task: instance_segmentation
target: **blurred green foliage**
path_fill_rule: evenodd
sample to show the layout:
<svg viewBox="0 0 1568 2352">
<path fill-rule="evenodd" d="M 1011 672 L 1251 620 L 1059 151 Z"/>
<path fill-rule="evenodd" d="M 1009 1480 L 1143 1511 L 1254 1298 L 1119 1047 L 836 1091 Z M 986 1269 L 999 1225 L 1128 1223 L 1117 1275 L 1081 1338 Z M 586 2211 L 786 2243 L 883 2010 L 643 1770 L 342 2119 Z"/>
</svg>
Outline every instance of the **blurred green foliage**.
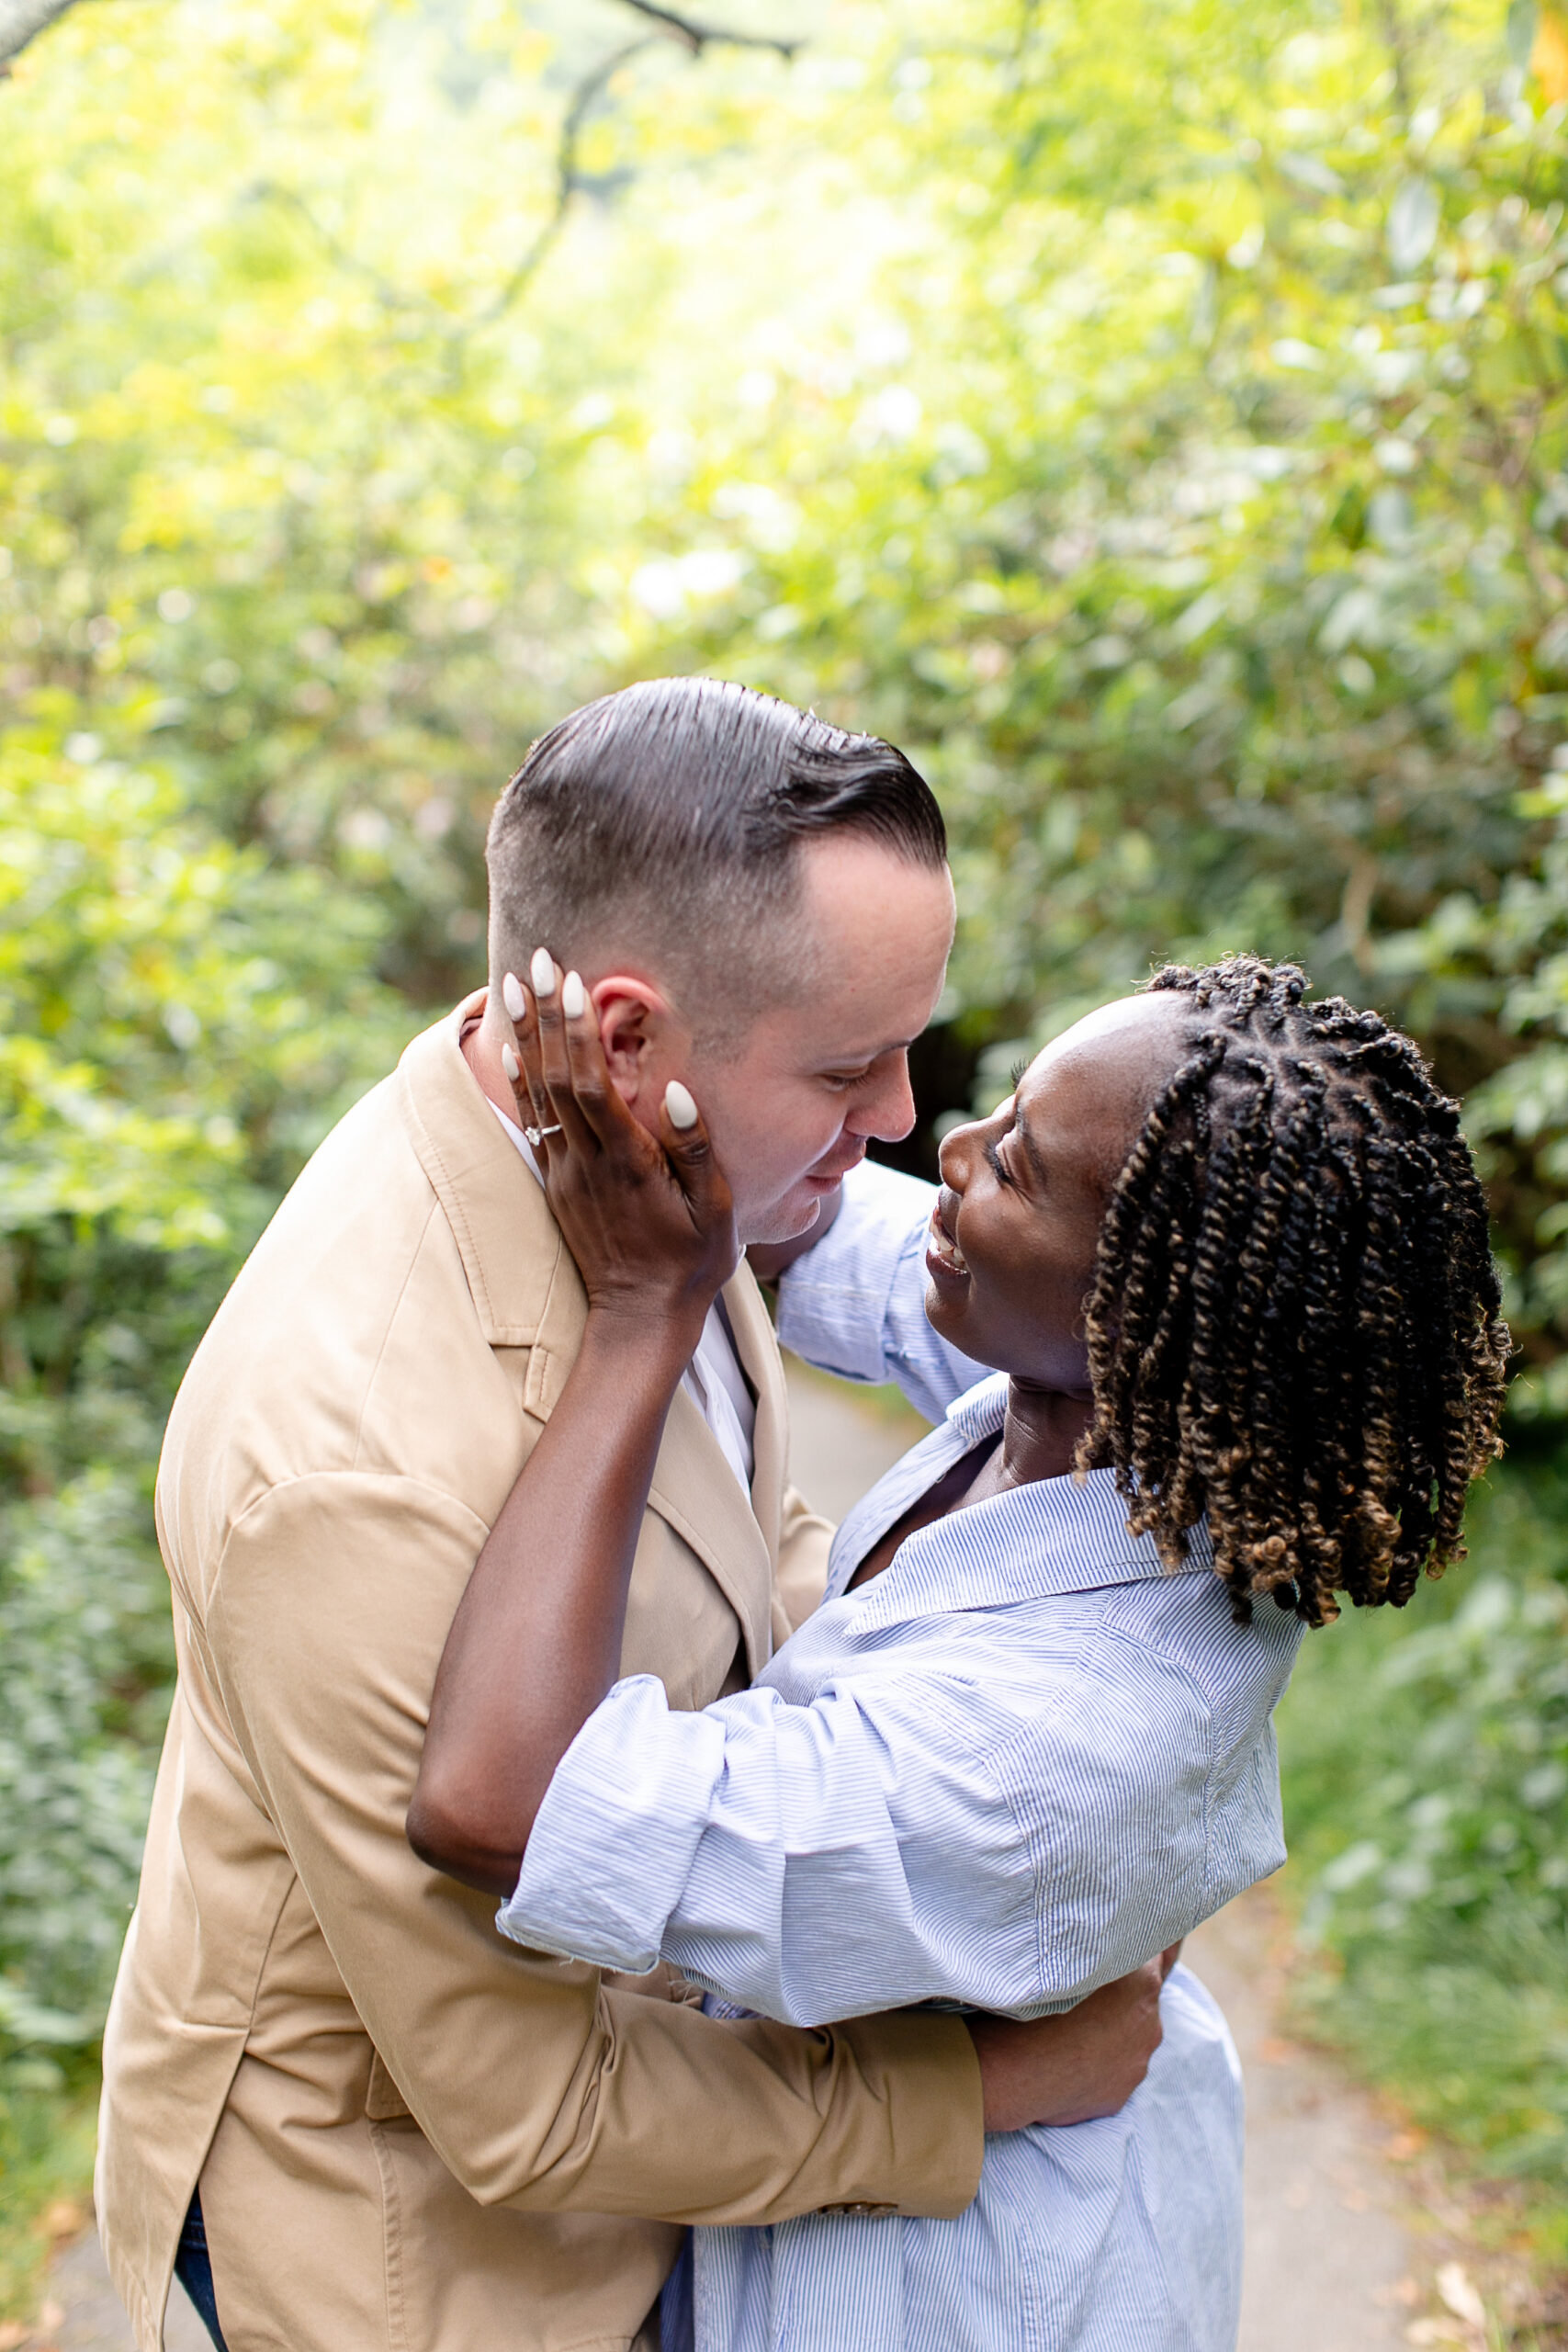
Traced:
<svg viewBox="0 0 1568 2352">
<path fill-rule="evenodd" d="M 1036 1041 L 1170 952 L 1194 956 L 1259 940 L 1303 958 L 1320 985 L 1374 999 L 1416 1028 L 1485 1138 L 1517 1319 L 1543 1372 L 1563 1340 L 1564 886 L 1557 755 L 1568 717 L 1568 507 L 1562 109 L 1509 58 L 1502 10 L 1126 6 L 1109 11 L 976 9 L 963 29 L 905 11 L 880 60 L 894 115 L 862 169 L 902 226 L 836 383 L 818 344 L 774 330 L 773 394 L 761 426 L 717 390 L 695 426 L 701 475 L 667 509 L 671 548 L 729 546 L 744 575 L 728 600 L 680 614 L 643 659 L 725 663 L 884 729 L 928 761 L 953 822 L 965 915 L 953 1005 L 999 1094 L 1017 1036 Z"/>
<path fill-rule="evenodd" d="M 1287 1809 L 1304 1939 L 1333 1956 L 1338 1966 L 1304 1980 L 1306 2013 L 1401 2094 L 1416 2118 L 1461 2143 L 1488 2170 L 1540 2183 L 1532 2218 L 1543 2251 L 1568 2263 L 1568 1566 L 1562 1534 L 1568 1502 L 1562 1460 L 1527 1459 L 1488 1480 L 1472 1510 L 1471 1563 L 1450 1585 L 1422 1593 L 1407 1620 L 1355 1619 L 1308 1645 L 1280 1719 Z"/>
<path fill-rule="evenodd" d="M 24 720 L 0 730 L 0 2208 L 12 2206 L 11 2179 L 62 2186 L 45 2123 L 81 2076 L 78 2053 L 96 2041 L 131 1898 L 173 1662 L 167 1593 L 150 1525 L 152 1476 L 164 1410 L 202 1325 L 278 1192 L 338 1109 L 383 1068 L 412 1023 L 402 1003 L 372 975 L 383 922 L 372 901 L 335 901 L 322 876 L 226 841 L 191 811 L 167 775 L 107 759 L 78 729 L 63 744 L 51 696 L 38 696 Z M 0 2226 L 0 2293 L 17 2261 Z"/>
<path fill-rule="evenodd" d="M 951 822 L 964 919 L 944 1015 L 955 1063 L 999 1095 L 1012 1057 L 1170 956 L 1258 946 L 1406 1021 L 1427 1044 L 1484 1153 L 1527 1367 L 1516 1395 L 1547 1446 L 1568 1405 L 1568 27 L 1529 0 L 733 0 L 728 22 L 803 38 L 795 58 L 712 44 L 696 58 L 616 0 L 130 0 L 62 17 L 0 85 L 0 2168 L 22 2165 L 23 2115 L 96 2030 L 125 1912 L 170 1659 L 147 1501 L 166 1401 L 224 1281 L 316 1137 L 426 1013 L 482 977 L 482 826 L 532 734 L 579 700 L 638 674 L 696 667 L 740 677 L 901 741 L 938 782 Z M 1417 2077 L 1424 2033 L 1453 2051 L 1451 2120 L 1500 2160 L 1562 2180 L 1562 1790 L 1561 1497 L 1540 1471 L 1499 1480 L 1461 1615 L 1350 1624 L 1310 1645 L 1287 1736 L 1320 1934 L 1342 1953 L 1371 2057 Z M 1486 2001 L 1497 2065 L 1488 2074 L 1455 2020 Z"/>
</svg>

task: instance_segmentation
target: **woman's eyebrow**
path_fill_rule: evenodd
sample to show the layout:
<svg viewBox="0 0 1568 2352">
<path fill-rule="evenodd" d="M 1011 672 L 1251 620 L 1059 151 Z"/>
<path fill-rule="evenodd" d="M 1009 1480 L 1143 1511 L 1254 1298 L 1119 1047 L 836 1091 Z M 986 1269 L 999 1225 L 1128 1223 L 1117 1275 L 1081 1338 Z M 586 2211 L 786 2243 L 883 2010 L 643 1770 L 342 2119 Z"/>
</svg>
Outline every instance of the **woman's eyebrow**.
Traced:
<svg viewBox="0 0 1568 2352">
<path fill-rule="evenodd" d="M 1046 1174 L 1043 1154 L 1032 1132 L 1025 1121 L 1021 1109 L 1015 1102 L 1014 1116 L 1014 1129 L 1033 1174 L 1043 1182 Z"/>
</svg>

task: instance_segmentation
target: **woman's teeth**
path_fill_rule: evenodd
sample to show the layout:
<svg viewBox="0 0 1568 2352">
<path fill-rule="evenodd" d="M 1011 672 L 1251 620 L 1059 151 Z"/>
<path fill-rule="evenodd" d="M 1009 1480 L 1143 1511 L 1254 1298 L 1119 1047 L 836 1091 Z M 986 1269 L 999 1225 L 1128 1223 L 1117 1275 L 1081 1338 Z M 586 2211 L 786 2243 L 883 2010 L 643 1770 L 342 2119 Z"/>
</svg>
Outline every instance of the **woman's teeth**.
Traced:
<svg viewBox="0 0 1568 2352">
<path fill-rule="evenodd" d="M 967 1270 L 965 1262 L 956 1244 L 949 1236 L 934 1213 L 931 1221 L 929 1239 L 932 1254 L 955 1273 L 965 1273 Z"/>
</svg>

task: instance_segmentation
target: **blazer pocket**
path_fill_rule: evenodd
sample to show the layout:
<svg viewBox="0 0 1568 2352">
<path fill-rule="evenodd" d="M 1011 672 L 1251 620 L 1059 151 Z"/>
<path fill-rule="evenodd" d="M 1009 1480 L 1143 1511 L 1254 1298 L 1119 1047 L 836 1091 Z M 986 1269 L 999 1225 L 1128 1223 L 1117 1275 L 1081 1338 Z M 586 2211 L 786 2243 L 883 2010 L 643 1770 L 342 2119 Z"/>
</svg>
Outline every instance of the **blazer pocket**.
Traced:
<svg viewBox="0 0 1568 2352">
<path fill-rule="evenodd" d="M 373 2049 L 371 2068 L 365 2103 L 365 2115 L 371 2123 L 412 2120 L 412 2111 L 378 2052 Z"/>
</svg>

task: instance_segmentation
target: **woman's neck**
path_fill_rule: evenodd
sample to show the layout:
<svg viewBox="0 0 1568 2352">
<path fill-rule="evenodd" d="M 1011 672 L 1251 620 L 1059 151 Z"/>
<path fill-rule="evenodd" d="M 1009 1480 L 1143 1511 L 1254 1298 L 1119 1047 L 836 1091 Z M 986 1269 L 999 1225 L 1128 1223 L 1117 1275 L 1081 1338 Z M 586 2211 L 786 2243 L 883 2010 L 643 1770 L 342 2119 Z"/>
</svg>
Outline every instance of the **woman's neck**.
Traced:
<svg viewBox="0 0 1568 2352">
<path fill-rule="evenodd" d="M 1043 1389 L 1014 1379 L 1010 1387 L 1001 1442 L 985 1464 L 969 1499 L 976 1500 L 1013 1487 L 1070 1472 L 1078 1442 L 1092 1420 L 1092 1399 L 1089 1394 Z"/>
<path fill-rule="evenodd" d="M 869 1551 L 848 1582 L 852 1591 L 884 1571 L 907 1538 L 947 1514 L 1014 1487 L 1071 1470 L 1075 1446 L 1092 1417 L 1090 1397 L 1034 1388 L 1015 1381 L 1011 1385 L 1001 1441 L 988 1439 L 951 1468 Z"/>
</svg>

